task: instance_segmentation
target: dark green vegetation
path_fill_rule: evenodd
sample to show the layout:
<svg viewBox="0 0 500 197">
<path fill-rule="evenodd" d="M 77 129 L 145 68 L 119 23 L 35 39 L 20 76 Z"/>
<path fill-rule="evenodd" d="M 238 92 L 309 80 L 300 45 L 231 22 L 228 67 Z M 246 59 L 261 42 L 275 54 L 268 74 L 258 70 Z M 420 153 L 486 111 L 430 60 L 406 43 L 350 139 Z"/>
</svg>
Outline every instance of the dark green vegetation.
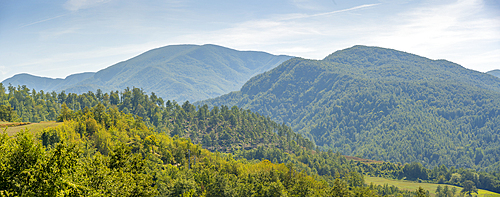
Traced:
<svg viewBox="0 0 500 197">
<path fill-rule="evenodd" d="M 176 137 L 172 138 L 165 133 L 158 133 L 147 127 L 141 119 L 118 111 L 116 107 L 107 109 L 101 103 L 93 108 L 75 112 L 65 111 L 58 119 L 65 121 L 62 125 L 46 129 L 35 138 L 29 132 L 19 132 L 13 139 L 5 134 L 0 135 L 0 149 L 4 154 L 0 154 L 0 195 L 15 196 L 178 196 L 348 196 L 375 196 L 374 191 L 363 184 L 363 177 L 355 172 L 338 174 L 336 180 L 314 174 L 310 175 L 295 169 L 295 164 L 274 164 L 266 160 L 260 161 L 235 160 L 231 154 L 212 153 L 192 143 L 190 139 Z M 348 171 L 345 167 L 345 158 L 337 154 L 337 171 Z M 413 192 L 397 192 L 410 196 Z"/>
<path fill-rule="evenodd" d="M 441 167 L 430 170 L 417 163 L 402 165 L 391 163 L 364 163 L 347 159 L 339 153 L 315 150 L 315 146 L 308 140 L 292 132 L 290 127 L 278 124 L 267 118 L 255 113 L 235 107 L 229 108 L 225 106 L 215 107 L 209 110 L 207 106 L 196 107 L 187 101 L 181 105 L 145 93 L 138 88 L 126 89 L 121 92 L 95 93 L 89 92 L 81 95 L 60 93 L 45 94 L 24 88 L 9 87 L 12 91 L 1 96 L 3 103 L 10 105 L 10 101 L 19 99 L 17 103 L 38 103 L 32 108 L 18 106 L 14 108 L 25 109 L 20 118 L 40 117 L 45 111 L 36 109 L 51 109 L 44 105 L 54 106 L 55 119 L 65 122 L 55 128 L 44 129 L 27 149 L 44 149 L 35 156 L 26 155 L 18 157 L 27 158 L 37 157 L 20 170 L 37 174 L 29 179 L 18 171 L 12 171 L 9 161 L 17 160 L 11 155 L 6 155 L 4 159 L 4 180 L 31 181 L 26 187 L 25 191 L 45 191 L 49 194 L 62 188 L 67 192 L 88 195 L 94 194 L 113 195 L 122 195 L 116 192 L 146 192 L 165 195 L 176 195 L 183 192 L 193 192 L 200 196 L 203 191 L 219 187 L 215 192 L 227 192 L 224 196 L 239 195 L 242 188 L 251 188 L 252 192 L 270 192 L 271 188 L 278 187 L 274 192 L 293 194 L 295 185 L 285 185 L 285 180 L 279 173 L 287 173 L 294 168 L 294 174 L 314 182 L 294 182 L 294 184 L 306 184 L 305 190 L 325 194 L 337 188 L 336 192 L 346 192 L 350 195 L 359 194 L 398 195 L 412 196 L 413 192 L 379 186 L 363 186 L 363 175 L 461 185 L 466 181 L 472 181 L 476 187 L 493 191 L 500 191 L 500 174 L 479 172 L 472 170 Z M 60 147 L 59 152 L 63 152 L 70 148 L 77 155 L 60 157 L 73 162 L 65 167 L 57 167 L 50 158 L 54 158 L 53 147 Z M 16 143 L 31 144 L 27 142 L 14 141 L 30 134 L 21 132 L 16 138 L 8 138 L 1 144 L 9 149 L 5 152 L 20 152 L 25 154 L 29 152 L 14 149 Z M 138 171 L 121 167 L 111 167 L 113 160 L 112 154 L 118 151 L 126 152 L 129 156 L 122 156 L 127 167 L 135 165 Z M 195 172 L 186 169 L 186 161 L 204 165 Z M 19 192 L 14 186 L 26 184 L 22 182 L 10 183 L 8 192 Z M 248 180 L 245 176 L 259 176 L 267 181 Z M 245 169 L 261 169 L 257 166 L 266 166 L 263 171 L 244 172 Z M 210 174 L 208 182 L 199 177 L 201 172 Z M 64 171 L 54 176 L 48 176 L 55 170 Z M 192 154 L 191 161 L 187 157 L 189 148 Z M 207 149 L 217 151 L 226 153 L 209 153 Z M 39 180 L 51 180 L 50 184 L 45 184 Z M 121 179 L 128 182 L 113 183 Z M 121 186 L 128 190 L 117 191 Z M 96 169 L 104 169 L 99 175 Z M 273 165 L 263 160 L 273 161 Z M 97 180 L 99 184 L 91 185 Z M 48 169 L 52 166 L 59 169 Z"/>
<path fill-rule="evenodd" d="M 12 109 L 12 107 L 4 105 L 0 105 L 0 122 L 2 121 L 11 122 L 15 121 L 17 116 L 16 112 Z"/>
<path fill-rule="evenodd" d="M 8 109 L 9 117 L 18 117 L 25 122 L 35 122 L 56 120 L 60 121 L 71 118 L 70 112 L 94 107 L 101 102 L 106 108 L 113 107 L 127 114 L 134 114 L 146 121 L 155 131 L 168 133 L 172 136 L 176 135 L 189 138 L 194 142 L 202 144 L 210 150 L 216 151 L 232 152 L 236 149 L 243 148 L 249 149 L 259 146 L 284 148 L 288 150 L 297 150 L 300 146 L 313 149 L 313 143 L 292 131 L 289 127 L 275 123 L 267 117 L 235 107 L 230 109 L 226 106 L 216 107 L 210 110 L 205 106 L 197 108 L 187 101 L 180 105 L 175 102 L 165 101 L 154 94 L 146 95 L 143 90 L 136 88 L 130 89 L 128 88 L 121 92 L 117 91 L 103 94 L 99 89 L 96 94 L 90 92 L 78 95 L 73 93 L 48 93 L 32 91 L 25 87 L 16 88 L 12 86 L 8 87 L 10 93 L 6 94 L 0 83 L 0 103 L 5 103 L 1 109 Z"/>
<path fill-rule="evenodd" d="M 500 170 L 500 85 L 500 79 L 490 75 L 466 69 L 456 64 L 443 60 L 432 60 L 403 52 L 375 47 L 356 46 L 332 54 L 320 61 L 295 58 L 287 61 L 275 69 L 254 77 L 245 84 L 240 91 L 195 104 L 214 106 L 224 105 L 235 106 L 254 111 L 291 126 L 293 130 L 309 138 L 323 150 L 330 149 L 349 155 L 353 155 L 376 160 L 405 163 L 418 162 L 429 168 L 442 165 L 478 169 L 495 172 Z"/>
<path fill-rule="evenodd" d="M 288 56 L 277 56 L 262 52 L 248 51 L 239 51 L 214 45 L 174 45 L 151 50 L 128 60 L 116 64 L 95 73 L 90 73 L 74 75 L 65 79 L 52 79 L 37 77 L 25 74 L 17 75 L 2 82 L 6 87 L 9 83 L 15 86 L 26 85 L 29 89 L 43 90 L 47 92 L 64 90 L 69 93 L 83 93 L 100 89 L 106 92 L 123 89 L 127 87 L 142 87 L 147 92 L 154 92 L 163 98 L 180 101 L 194 101 L 211 98 L 240 89 L 243 84 L 253 76 L 273 68 L 292 57 Z"/>
<path fill-rule="evenodd" d="M 500 78 L 500 70 L 496 69 L 498 70 L 493 70 L 486 72 L 486 73 Z"/>
</svg>

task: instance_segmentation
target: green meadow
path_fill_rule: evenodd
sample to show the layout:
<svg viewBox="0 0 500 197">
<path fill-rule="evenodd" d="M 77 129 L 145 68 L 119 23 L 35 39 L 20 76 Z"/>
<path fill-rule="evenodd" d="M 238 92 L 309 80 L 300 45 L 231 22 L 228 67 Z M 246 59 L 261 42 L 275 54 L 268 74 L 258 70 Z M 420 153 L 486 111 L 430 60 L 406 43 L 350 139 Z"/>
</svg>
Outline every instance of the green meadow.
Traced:
<svg viewBox="0 0 500 197">
<path fill-rule="evenodd" d="M 424 190 L 428 190 L 431 196 L 435 196 L 435 191 L 440 184 L 442 188 L 448 184 L 421 183 L 419 183 L 414 181 L 402 180 L 398 180 L 388 179 L 380 177 L 372 177 L 366 176 L 365 179 L 365 183 L 369 185 L 371 182 L 375 185 L 385 185 L 383 184 L 393 185 L 401 189 L 414 191 L 418 189 L 418 187 L 422 187 Z M 478 192 L 477 196 L 480 197 L 500 197 L 500 194 L 485 190 L 479 189 L 478 188 Z M 457 188 L 457 192 L 461 192 L 462 188 L 457 186 L 451 185 L 447 185 L 451 188 L 450 189 L 453 187 Z"/>
<path fill-rule="evenodd" d="M 48 122 L 32 123 L 14 123 L 0 122 L 0 131 L 4 131 L 10 136 L 14 136 L 18 131 L 29 129 L 30 132 L 35 133 L 42 131 L 45 128 L 50 127 L 54 127 L 60 124 L 62 124 L 61 123 L 53 121 L 46 121 Z"/>
</svg>

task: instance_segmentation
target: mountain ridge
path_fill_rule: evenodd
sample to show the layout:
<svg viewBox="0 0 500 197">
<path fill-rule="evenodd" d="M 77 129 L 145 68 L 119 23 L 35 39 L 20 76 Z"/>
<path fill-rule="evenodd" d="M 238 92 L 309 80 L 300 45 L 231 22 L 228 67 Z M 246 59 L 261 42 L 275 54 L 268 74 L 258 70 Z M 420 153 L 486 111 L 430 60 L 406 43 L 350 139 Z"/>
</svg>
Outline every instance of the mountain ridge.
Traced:
<svg viewBox="0 0 500 197">
<path fill-rule="evenodd" d="M 17 74 L 12 77 L 5 79 L 2 83 L 6 85 L 9 84 L 13 84 L 14 86 L 21 85 L 26 85 L 33 89 L 40 90 L 49 89 L 49 91 L 61 89 L 77 83 L 82 80 L 87 78 L 94 74 L 94 72 L 84 72 L 82 73 L 78 73 L 69 75 L 64 78 L 56 78 L 42 77 L 25 73 Z"/>
<path fill-rule="evenodd" d="M 499 77 L 500 79 L 500 69 L 494 69 L 496 70 L 492 70 L 485 73 L 492 75 L 496 77 Z"/>
<path fill-rule="evenodd" d="M 156 92 L 159 96 L 173 100 L 183 101 L 187 100 L 196 101 L 221 95 L 228 92 L 238 90 L 250 77 L 275 67 L 293 57 L 284 55 L 273 55 L 265 52 L 255 51 L 240 51 L 207 43 L 206 45 L 171 45 L 150 50 L 124 61 L 117 63 L 99 71 L 89 77 L 65 86 L 43 86 L 31 84 L 25 84 L 30 88 L 34 87 L 48 91 L 64 91 L 74 93 L 83 93 L 100 89 L 105 92 L 113 91 L 130 87 L 140 87 L 149 92 Z M 17 75 L 2 82 L 23 86 L 22 76 Z"/>
<path fill-rule="evenodd" d="M 496 156 L 500 147 L 500 135 L 495 131 L 499 129 L 500 121 L 500 79 L 490 75 L 464 68 L 457 64 L 442 60 L 434 60 L 390 49 L 376 47 L 356 46 L 332 54 L 322 60 L 310 60 L 299 58 L 290 59 L 274 69 L 253 77 L 240 90 L 216 98 L 194 103 L 198 105 L 218 106 L 223 105 L 235 105 L 270 117 L 275 121 L 289 125 L 297 132 L 307 137 L 317 145 L 323 148 L 341 152 L 342 154 L 378 160 L 407 163 L 424 161 L 424 166 L 433 167 L 443 164 L 449 166 L 467 166 L 480 169 L 487 168 L 500 169 L 500 159 Z M 495 160 L 484 160 L 480 157 L 464 157 L 465 152 L 476 150 Z M 463 149 L 470 146 L 471 150 Z"/>
</svg>

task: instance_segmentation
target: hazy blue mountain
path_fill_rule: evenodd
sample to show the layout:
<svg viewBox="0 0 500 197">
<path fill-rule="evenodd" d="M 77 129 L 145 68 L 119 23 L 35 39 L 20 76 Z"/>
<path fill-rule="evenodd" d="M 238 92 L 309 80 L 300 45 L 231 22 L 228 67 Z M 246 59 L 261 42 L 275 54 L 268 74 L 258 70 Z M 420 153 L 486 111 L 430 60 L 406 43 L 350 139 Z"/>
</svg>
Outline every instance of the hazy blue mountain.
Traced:
<svg viewBox="0 0 500 197">
<path fill-rule="evenodd" d="M 496 70 L 492 70 L 487 72 L 486 73 L 500 78 L 500 70 L 498 69 L 494 69 Z"/>
<path fill-rule="evenodd" d="M 308 137 L 319 146 L 349 155 L 379 160 L 405 163 L 418 161 L 430 167 L 442 164 L 484 169 L 488 167 L 500 169 L 500 83 L 500 79 L 487 74 L 467 69 L 457 64 L 444 60 L 433 60 L 400 51 L 375 47 L 356 46 L 333 53 L 322 60 L 310 60 L 298 58 L 290 59 L 272 70 L 256 76 L 249 80 L 240 90 L 215 98 L 195 103 L 195 105 L 209 104 L 209 106 L 234 105 L 254 111 L 291 126 L 294 130 Z"/>
<path fill-rule="evenodd" d="M 239 51 L 215 45 L 172 45 L 151 50 L 128 60 L 121 62 L 99 71 L 89 77 L 75 83 L 60 85 L 54 85 L 58 79 L 45 79 L 41 82 L 36 81 L 43 78 L 32 76 L 28 81 L 26 76 L 17 80 L 16 84 L 23 82 L 30 87 L 37 89 L 63 90 L 67 92 L 82 93 L 99 89 L 105 92 L 124 89 L 128 87 L 134 87 L 143 88 L 145 92 L 154 92 L 159 96 L 165 99 L 181 101 L 189 100 L 194 101 L 211 98 L 240 89 L 243 84 L 253 76 L 271 69 L 292 57 L 282 55 L 278 56 L 263 52 L 249 51 Z M 37 84 L 48 84 L 43 87 Z"/>
<path fill-rule="evenodd" d="M 46 92 L 57 91 L 62 90 L 94 75 L 94 72 L 84 72 L 86 73 L 81 73 L 70 75 L 63 79 L 59 78 L 53 79 L 54 78 L 41 77 L 28 74 L 24 73 L 22 74 L 18 74 L 1 82 L 4 86 L 8 86 L 10 84 L 17 87 L 19 84 L 20 86 L 25 85 L 29 88 L 37 90 L 43 90 Z"/>
</svg>

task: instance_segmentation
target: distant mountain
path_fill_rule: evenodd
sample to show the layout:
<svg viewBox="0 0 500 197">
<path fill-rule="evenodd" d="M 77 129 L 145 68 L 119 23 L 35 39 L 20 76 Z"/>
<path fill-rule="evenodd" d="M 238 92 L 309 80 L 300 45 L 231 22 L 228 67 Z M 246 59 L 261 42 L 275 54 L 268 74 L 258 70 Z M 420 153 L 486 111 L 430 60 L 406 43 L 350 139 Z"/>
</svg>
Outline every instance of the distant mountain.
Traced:
<svg viewBox="0 0 500 197">
<path fill-rule="evenodd" d="M 60 84 L 58 79 L 51 80 L 46 78 L 22 76 L 15 76 L 16 80 L 7 79 L 2 83 L 9 82 L 13 85 L 24 84 L 31 88 L 58 91 L 63 90 L 74 93 L 82 93 L 99 89 L 105 92 L 135 87 L 143 88 L 145 92 L 154 92 L 159 96 L 166 99 L 181 101 L 189 100 L 194 101 L 211 98 L 239 89 L 248 80 L 253 76 L 271 69 L 292 57 L 282 55 L 278 56 L 263 52 L 249 51 L 239 51 L 215 45 L 172 45 L 151 50 L 128 60 L 121 62 L 99 71 L 93 75 L 75 83 L 67 84 L 63 86 L 53 84 Z M 42 86 L 37 84 L 47 84 Z"/>
<path fill-rule="evenodd" d="M 25 85 L 31 89 L 40 90 L 44 90 L 45 92 L 49 92 L 59 90 L 63 90 L 73 85 L 94 75 L 94 72 L 86 72 L 84 73 L 75 74 L 67 76 L 65 79 L 57 78 L 56 79 L 36 76 L 24 73 L 22 74 L 18 74 L 10 78 L 4 80 L 2 83 L 4 86 L 8 86 L 10 84 L 17 87 L 19 85 Z"/>
<path fill-rule="evenodd" d="M 494 70 L 486 72 L 486 73 L 500 78 L 500 70 L 496 69 L 497 70 Z"/>
<path fill-rule="evenodd" d="M 333 53 L 322 60 L 310 60 L 298 58 L 291 59 L 272 70 L 256 76 L 249 80 L 240 90 L 212 99 L 195 103 L 197 105 L 209 104 L 209 106 L 234 105 L 254 111 L 291 126 L 294 130 L 308 137 L 319 146 L 349 155 L 378 160 L 407 163 L 418 161 L 429 167 L 440 165 L 468 167 L 482 169 L 500 169 L 500 83 L 500 79 L 487 74 L 467 69 L 457 64 L 444 60 L 433 60 L 400 51 L 375 47 L 356 46 Z"/>
</svg>

